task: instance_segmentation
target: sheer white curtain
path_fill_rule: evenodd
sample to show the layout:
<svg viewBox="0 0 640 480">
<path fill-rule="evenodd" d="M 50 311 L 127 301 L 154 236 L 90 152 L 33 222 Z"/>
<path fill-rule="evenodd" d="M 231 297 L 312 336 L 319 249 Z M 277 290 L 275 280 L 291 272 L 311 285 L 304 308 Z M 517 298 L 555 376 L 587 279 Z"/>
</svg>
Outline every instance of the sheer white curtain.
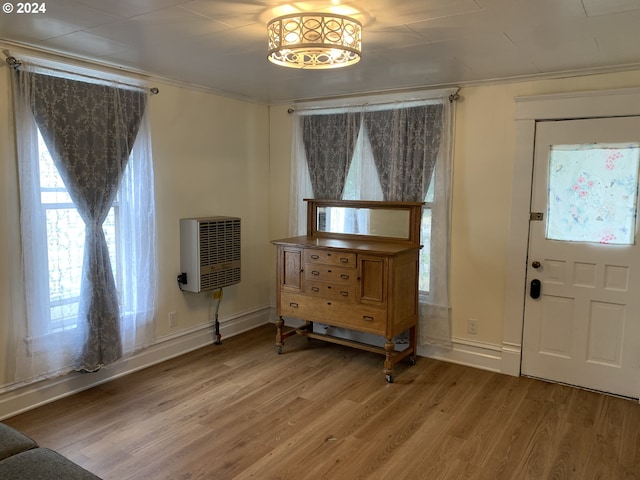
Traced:
<svg viewBox="0 0 640 480">
<path fill-rule="evenodd" d="M 439 152 L 434 174 L 433 197 L 427 199 L 431 204 L 430 259 L 429 289 L 420 291 L 419 302 L 420 314 L 419 333 L 419 342 L 423 345 L 429 344 L 447 347 L 452 346 L 451 311 L 449 292 L 450 271 L 452 188 L 453 162 L 453 140 L 455 117 L 455 104 L 449 100 L 449 93 L 443 97 L 443 124 Z"/>
<path fill-rule="evenodd" d="M 149 124 L 145 110 L 147 93 L 140 88 L 125 86 L 120 82 L 100 81 L 73 73 L 25 63 L 12 76 L 21 209 L 22 269 L 19 275 L 23 280 L 22 300 L 16 303 L 16 383 L 54 377 L 74 370 L 91 371 L 116 362 L 153 342 L 157 291 L 156 282 L 155 212 Z M 71 178 L 75 175 L 82 186 L 87 201 L 96 202 L 102 197 L 107 201 L 97 227 L 76 203 L 83 202 Z M 130 127 L 126 146 L 114 157 L 103 152 L 113 150 L 114 132 L 121 132 L 119 124 L 108 128 L 107 123 L 123 124 L 116 117 L 127 108 Z M 50 127 L 65 107 L 75 121 Z M 95 175 L 105 175 L 113 177 L 114 193 L 107 193 L 108 186 Z M 83 138 L 72 149 L 66 144 L 69 137 Z M 101 238 L 101 248 L 89 244 L 90 238 Z M 96 257 L 107 267 L 104 271 L 95 268 Z M 103 106 L 110 110 L 110 114 L 99 115 Z M 117 103 L 108 105 L 108 98 L 114 98 Z"/>
<path fill-rule="evenodd" d="M 409 99 L 400 97 L 373 97 L 366 99 L 371 103 L 365 104 L 362 100 L 354 99 L 347 105 L 327 104 L 318 101 L 312 105 L 300 105 L 293 114 L 293 135 L 291 171 L 290 220 L 290 235 L 300 235 L 305 233 L 306 221 L 306 206 L 302 199 L 313 197 L 301 131 L 302 118 L 307 115 L 318 115 L 340 112 L 358 112 L 362 114 L 384 110 L 400 110 L 426 105 L 442 105 L 441 124 L 438 129 L 439 141 L 435 147 L 437 158 L 428 195 L 424 199 L 426 203 L 423 224 L 423 238 L 422 267 L 429 270 L 428 280 L 421 281 L 420 304 L 419 338 L 421 344 L 451 345 L 451 327 L 449 297 L 449 278 L 451 195 L 454 107 L 448 97 L 456 92 L 452 89 L 426 93 L 420 98 L 415 96 Z M 384 200 L 383 191 L 366 124 L 362 120 L 344 192 L 343 199 Z M 390 121 L 388 136 L 383 127 L 377 131 L 388 138 L 381 140 L 392 157 L 415 161 L 410 152 L 396 150 L 407 144 L 407 139 L 398 137 L 410 130 L 415 134 L 410 124 L 396 130 Z M 397 163 L 394 168 L 405 168 Z M 422 143 L 432 141 L 424 139 Z"/>
<path fill-rule="evenodd" d="M 292 236 L 302 235 L 306 234 L 306 223 L 307 207 L 303 199 L 313 197 L 313 190 L 306 160 L 306 156 L 302 134 L 302 116 L 297 112 L 293 112 L 294 117 L 292 124 L 292 149 L 291 156 L 292 160 L 291 164 L 290 197 L 289 205 L 290 211 L 289 234 Z"/>
<path fill-rule="evenodd" d="M 120 332 L 124 358 L 139 350 L 149 346 L 155 341 L 155 317 L 157 305 L 157 277 L 156 222 L 154 184 L 154 173 L 152 157 L 150 121 L 147 109 L 142 119 L 129 161 L 125 170 L 119 191 L 120 213 L 116 227 L 117 235 L 117 248 L 122 254 L 117 257 L 117 271 L 122 272 L 118 277 L 121 315 L 120 320 L 121 324 Z"/>
</svg>

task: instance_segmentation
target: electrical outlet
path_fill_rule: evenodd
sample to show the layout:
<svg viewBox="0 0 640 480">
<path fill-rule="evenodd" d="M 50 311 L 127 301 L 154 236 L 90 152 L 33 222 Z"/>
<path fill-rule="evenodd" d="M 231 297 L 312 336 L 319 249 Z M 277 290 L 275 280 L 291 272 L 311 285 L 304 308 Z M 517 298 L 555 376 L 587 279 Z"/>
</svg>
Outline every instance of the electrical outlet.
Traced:
<svg viewBox="0 0 640 480">
<path fill-rule="evenodd" d="M 175 310 L 174 312 L 169 312 L 169 316 L 168 314 L 169 320 L 169 327 L 171 328 L 175 328 L 177 325 L 177 318 Z"/>
<path fill-rule="evenodd" d="M 467 329 L 469 334 L 477 335 L 478 333 L 478 320 L 476 319 L 471 318 L 469 319 L 468 320 L 468 329 Z"/>
</svg>

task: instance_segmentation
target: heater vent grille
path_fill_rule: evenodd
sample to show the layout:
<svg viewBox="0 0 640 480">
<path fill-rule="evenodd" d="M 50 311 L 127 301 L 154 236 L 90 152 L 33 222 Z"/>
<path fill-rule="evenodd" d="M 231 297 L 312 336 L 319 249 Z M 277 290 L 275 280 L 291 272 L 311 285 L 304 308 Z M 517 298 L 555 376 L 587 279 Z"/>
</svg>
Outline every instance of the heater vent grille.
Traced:
<svg viewBox="0 0 640 480">
<path fill-rule="evenodd" d="M 201 266 L 213 265 L 236 261 L 240 260 L 240 219 L 228 219 L 230 220 L 208 221 L 200 222 L 200 234 Z"/>
<path fill-rule="evenodd" d="M 241 223 L 239 218 L 233 217 L 209 217 L 207 218 L 181 219 L 180 223 L 181 233 L 181 262 L 182 272 L 186 273 L 186 283 L 182 285 L 183 290 L 198 292 L 208 291 L 238 283 L 241 279 Z"/>
</svg>

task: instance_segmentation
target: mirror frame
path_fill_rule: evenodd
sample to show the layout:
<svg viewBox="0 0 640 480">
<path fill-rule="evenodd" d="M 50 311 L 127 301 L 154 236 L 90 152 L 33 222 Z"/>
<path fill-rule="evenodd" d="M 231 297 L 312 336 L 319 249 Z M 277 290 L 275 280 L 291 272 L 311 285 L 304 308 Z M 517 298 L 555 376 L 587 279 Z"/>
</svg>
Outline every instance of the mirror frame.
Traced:
<svg viewBox="0 0 640 480">
<path fill-rule="evenodd" d="M 332 200 L 304 199 L 307 204 L 307 237 L 317 238 L 358 239 L 364 241 L 374 241 L 379 242 L 402 243 L 413 245 L 420 245 L 420 229 L 422 214 L 423 202 L 399 202 L 356 200 Z M 408 237 L 393 237 L 331 232 L 319 231 L 317 228 L 318 208 L 324 207 L 343 207 L 377 209 L 394 210 L 403 210 L 409 212 Z"/>
</svg>

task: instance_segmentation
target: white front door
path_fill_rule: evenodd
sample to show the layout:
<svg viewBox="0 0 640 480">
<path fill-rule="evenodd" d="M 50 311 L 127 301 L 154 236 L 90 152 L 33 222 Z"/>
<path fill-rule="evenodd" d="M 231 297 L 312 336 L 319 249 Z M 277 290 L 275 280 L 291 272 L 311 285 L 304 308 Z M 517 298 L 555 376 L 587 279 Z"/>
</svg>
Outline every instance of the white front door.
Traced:
<svg viewBox="0 0 640 480">
<path fill-rule="evenodd" d="M 522 374 L 634 398 L 640 397 L 640 249 L 636 213 L 638 209 L 638 178 L 640 143 L 640 117 L 609 118 L 539 122 L 536 126 L 534 168 L 531 205 L 532 219 L 530 223 L 522 362 Z"/>
</svg>

